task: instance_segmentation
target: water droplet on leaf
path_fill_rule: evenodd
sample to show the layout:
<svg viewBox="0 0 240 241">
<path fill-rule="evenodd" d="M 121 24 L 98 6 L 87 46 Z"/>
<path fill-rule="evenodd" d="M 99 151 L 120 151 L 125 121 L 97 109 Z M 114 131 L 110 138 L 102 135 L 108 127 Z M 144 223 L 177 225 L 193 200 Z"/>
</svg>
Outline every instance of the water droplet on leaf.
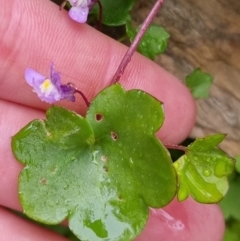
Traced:
<svg viewBox="0 0 240 241">
<path fill-rule="evenodd" d="M 97 155 L 99 151 L 94 151 L 92 155 L 93 155 L 93 158 L 92 163 L 96 164 L 97 165 L 98 165 L 97 156 Z"/>
<path fill-rule="evenodd" d="M 185 229 L 185 227 L 184 223 L 180 220 L 176 219 L 168 213 L 167 212 L 163 210 L 159 210 L 158 212 L 160 213 L 161 217 L 166 223 L 168 227 L 172 230 L 177 231 L 181 231 Z M 159 215 L 158 213 L 157 215 Z"/>
<path fill-rule="evenodd" d="M 212 172 L 209 168 L 205 168 L 202 173 L 205 177 L 209 177 L 212 173 Z"/>
</svg>

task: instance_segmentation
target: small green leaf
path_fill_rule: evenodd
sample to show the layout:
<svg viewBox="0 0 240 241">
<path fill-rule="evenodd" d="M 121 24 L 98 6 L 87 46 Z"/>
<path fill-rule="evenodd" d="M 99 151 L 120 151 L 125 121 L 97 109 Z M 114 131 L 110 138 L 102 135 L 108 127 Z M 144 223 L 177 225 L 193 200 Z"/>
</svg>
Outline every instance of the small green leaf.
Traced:
<svg viewBox="0 0 240 241">
<path fill-rule="evenodd" d="M 228 227 L 225 231 L 223 241 L 238 241 L 240 240 L 240 236 L 239 232 L 234 231 L 236 230 L 232 230 L 229 228 Z"/>
<path fill-rule="evenodd" d="M 140 53 L 149 58 L 153 60 L 154 60 L 156 56 L 162 53 L 166 50 L 168 44 L 168 40 L 170 36 L 168 32 L 162 27 L 155 24 L 151 24 L 142 39 L 137 49 Z M 136 35 L 139 30 L 139 27 L 136 29 L 132 27 L 131 22 L 128 18 L 128 20 L 126 24 L 126 32 L 131 42 L 132 42 Z"/>
<path fill-rule="evenodd" d="M 234 168 L 234 160 L 231 158 L 221 150 L 216 147 L 224 138 L 226 136 L 222 134 L 217 134 L 215 135 L 208 136 L 205 138 L 200 138 L 194 141 L 188 148 L 187 153 L 174 163 L 174 167 L 176 168 L 178 176 L 179 183 L 178 194 L 178 200 L 183 201 L 190 195 L 197 201 L 203 203 L 215 203 L 221 200 L 227 191 L 228 189 L 228 182 L 226 177 L 233 172 Z"/>
<path fill-rule="evenodd" d="M 202 72 L 199 68 L 196 68 L 191 74 L 186 77 L 186 84 L 187 86 L 190 90 L 195 99 L 200 98 L 207 98 L 209 95 L 209 90 L 211 86 L 213 81 L 213 77 L 210 74 Z"/>
<path fill-rule="evenodd" d="M 109 26 L 115 26 L 124 25 L 129 17 L 129 12 L 132 8 L 134 4 L 135 0 L 101 0 L 102 7 L 103 11 L 102 19 L 102 23 Z M 96 4 L 91 12 L 91 13 L 99 15 L 99 9 L 98 4 Z"/>
<path fill-rule="evenodd" d="M 149 211 L 148 207 L 160 208 L 168 204 L 176 194 L 176 174 L 168 152 L 155 136 L 155 132 L 159 129 L 163 122 L 164 118 L 163 106 L 160 102 L 145 92 L 138 90 L 126 91 L 117 83 L 100 92 L 90 105 L 86 118 L 82 117 L 71 111 L 58 107 L 51 107 L 47 112 L 47 120 L 34 120 L 12 138 L 12 147 L 15 157 L 25 166 L 19 177 L 19 198 L 25 214 L 34 219 L 49 224 L 56 224 L 68 218 L 70 230 L 82 240 L 96 241 L 105 240 L 125 241 L 134 239 L 141 232 L 147 220 Z"/>
<path fill-rule="evenodd" d="M 238 156 L 234 159 L 236 159 L 236 170 L 239 174 L 240 172 L 240 156 Z"/>
<path fill-rule="evenodd" d="M 225 219 L 228 219 L 233 218 L 238 220 L 239 222 L 240 220 L 240 175 L 235 175 L 235 177 L 229 180 L 229 189 L 226 195 L 223 199 L 219 204 L 222 209 Z"/>
<path fill-rule="evenodd" d="M 225 232 L 223 241 L 239 241 L 240 239 L 240 221 L 235 220 L 231 220 L 226 223 L 226 230 Z"/>
</svg>

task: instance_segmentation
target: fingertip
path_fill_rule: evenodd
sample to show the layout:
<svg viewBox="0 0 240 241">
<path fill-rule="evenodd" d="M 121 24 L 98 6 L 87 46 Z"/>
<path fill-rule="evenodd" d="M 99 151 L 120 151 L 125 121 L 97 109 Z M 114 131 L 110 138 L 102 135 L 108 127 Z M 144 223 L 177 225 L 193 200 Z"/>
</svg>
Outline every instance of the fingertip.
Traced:
<svg viewBox="0 0 240 241">
<path fill-rule="evenodd" d="M 225 225 L 223 216 L 220 209 L 218 205 L 210 204 L 202 204 L 195 202 L 193 199 L 189 198 L 183 202 L 179 202 L 175 199 L 166 207 L 162 209 L 151 209 L 149 219 L 146 226 L 144 230 L 140 235 L 135 241 L 163 240 L 172 241 L 217 241 L 222 240 L 224 233 L 224 229 Z"/>
<path fill-rule="evenodd" d="M 192 95 L 185 85 L 184 85 L 178 80 L 173 76 L 171 76 L 172 81 L 174 81 L 174 86 L 168 88 L 168 93 L 165 93 L 166 97 L 162 97 L 164 104 L 165 115 L 165 119 L 164 123 L 162 127 L 158 133 L 159 138 L 165 143 L 180 143 L 188 137 L 195 123 L 196 119 L 197 112 L 196 107 L 196 103 Z"/>
<path fill-rule="evenodd" d="M 49 230 L 39 226 L 32 222 L 29 222 L 15 215 L 9 211 L 1 207 L 0 208 L 0 230 L 1 236 L 0 240 L 19 241 L 33 240 L 36 241 L 66 241 L 68 240 L 64 237 Z"/>
</svg>

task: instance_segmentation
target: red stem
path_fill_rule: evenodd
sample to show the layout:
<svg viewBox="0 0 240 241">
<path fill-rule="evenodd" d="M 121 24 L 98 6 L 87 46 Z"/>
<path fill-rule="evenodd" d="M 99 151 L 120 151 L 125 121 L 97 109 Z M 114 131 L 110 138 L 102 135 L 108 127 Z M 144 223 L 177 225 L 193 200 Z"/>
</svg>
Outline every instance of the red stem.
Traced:
<svg viewBox="0 0 240 241">
<path fill-rule="evenodd" d="M 75 89 L 75 93 L 76 93 L 80 94 L 84 101 L 87 107 L 91 106 L 90 105 L 90 103 L 84 94 L 79 90 Z"/>
<path fill-rule="evenodd" d="M 68 1 L 66 0 L 64 0 L 60 6 L 59 7 L 60 12 L 66 5 Z"/>
<path fill-rule="evenodd" d="M 118 68 L 111 81 L 110 84 L 114 84 L 114 83 L 118 82 L 124 71 L 126 67 L 130 61 L 132 56 L 137 48 L 138 45 L 145 33 L 147 29 L 151 23 L 153 19 L 163 4 L 164 2 L 164 0 L 157 0 L 154 6 L 147 17 L 144 22 L 141 26 L 131 45 L 128 49 Z"/>
<path fill-rule="evenodd" d="M 167 149 L 171 149 L 180 150 L 184 152 L 187 152 L 188 148 L 184 146 L 172 144 L 164 144 L 164 145 Z"/>
</svg>

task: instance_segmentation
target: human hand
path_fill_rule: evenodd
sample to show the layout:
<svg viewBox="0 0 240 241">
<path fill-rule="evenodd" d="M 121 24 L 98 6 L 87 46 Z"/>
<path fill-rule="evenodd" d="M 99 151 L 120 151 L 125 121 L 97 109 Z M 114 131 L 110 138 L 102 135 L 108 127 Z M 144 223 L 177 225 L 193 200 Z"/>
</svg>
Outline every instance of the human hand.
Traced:
<svg viewBox="0 0 240 241">
<path fill-rule="evenodd" d="M 46 117 L 44 111 L 50 106 L 40 101 L 25 82 L 24 77 L 24 72 L 27 67 L 33 68 L 47 75 L 52 60 L 61 74 L 64 83 L 72 82 L 91 100 L 100 90 L 108 85 L 122 58 L 126 51 L 126 47 L 103 35 L 85 24 L 81 25 L 72 21 L 64 11 L 60 12 L 58 7 L 49 1 L 39 0 L 6 1 L 0 0 L 0 14 L 1 18 L 0 27 L 0 141 L 0 206 L 0 228 L 1 240 L 32 240 L 36 241 L 45 240 L 67 240 L 58 235 L 19 218 L 10 213 L 5 207 L 21 211 L 17 193 L 17 181 L 22 165 L 16 161 L 12 154 L 11 147 L 11 137 L 32 119 Z M 143 89 L 165 103 L 165 123 L 157 135 L 165 143 L 178 143 L 187 137 L 195 121 L 195 107 L 193 99 L 186 88 L 174 77 L 149 60 L 136 53 L 132 59 L 120 81 L 126 89 L 136 88 Z M 150 216 L 146 227 L 142 234 L 135 240 L 140 241 L 159 240 L 176 241 L 220 241 L 224 230 L 223 218 L 217 205 L 202 205 L 190 199 L 180 203 L 175 199 L 166 208 L 155 210 L 151 209 Z M 76 103 L 64 102 L 58 103 L 82 114 L 87 110 L 80 96 Z"/>
</svg>

